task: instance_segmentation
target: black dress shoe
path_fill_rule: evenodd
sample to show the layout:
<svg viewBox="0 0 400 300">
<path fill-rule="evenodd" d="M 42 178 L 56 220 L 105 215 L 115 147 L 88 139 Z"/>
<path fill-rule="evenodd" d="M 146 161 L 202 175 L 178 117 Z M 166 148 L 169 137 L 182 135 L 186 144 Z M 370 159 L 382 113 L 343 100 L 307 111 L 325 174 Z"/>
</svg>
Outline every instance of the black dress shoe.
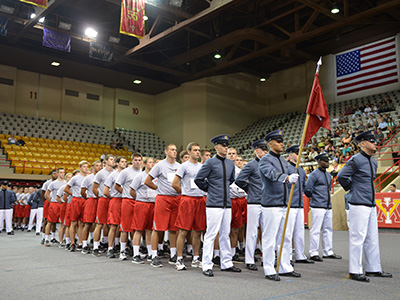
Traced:
<svg viewBox="0 0 400 300">
<path fill-rule="evenodd" d="M 208 277 L 213 277 L 214 275 L 213 276 L 213 271 L 211 269 L 207 269 L 209 270 L 203 271 L 203 274 Z"/>
<path fill-rule="evenodd" d="M 365 276 L 376 277 L 391 278 L 393 277 L 391 273 L 379 272 L 366 272 Z"/>
<path fill-rule="evenodd" d="M 226 269 L 221 269 L 221 271 L 232 272 L 241 272 L 241 269 L 234 266 L 231 267 Z"/>
<path fill-rule="evenodd" d="M 12 231 L 10 232 L 6 233 L 9 235 L 14 235 L 14 231 Z"/>
<path fill-rule="evenodd" d="M 363 274 L 354 274 L 350 273 L 349 275 L 350 279 L 357 281 L 365 282 L 369 282 L 369 278 L 367 277 Z"/>
<path fill-rule="evenodd" d="M 246 264 L 246 268 L 249 270 L 253 271 L 257 271 L 258 269 L 256 265 L 254 264 Z"/>
<path fill-rule="evenodd" d="M 342 258 L 341 256 L 334 253 L 331 255 L 327 256 L 323 256 L 323 258 L 330 259 L 342 259 Z"/>
<path fill-rule="evenodd" d="M 294 277 L 298 278 L 301 277 L 301 274 L 293 271 L 294 272 L 282 273 L 278 274 L 281 276 L 290 277 Z"/>
<path fill-rule="evenodd" d="M 272 281 L 280 281 L 280 279 L 279 275 L 275 274 L 276 275 L 266 275 L 265 278 Z"/>
<path fill-rule="evenodd" d="M 315 263 L 314 260 L 308 259 L 304 259 L 300 260 L 296 260 L 295 263 L 308 264 L 313 264 Z"/>
<path fill-rule="evenodd" d="M 319 256 L 317 255 L 314 256 L 311 256 L 310 259 L 314 261 L 321 262 L 324 260 Z"/>
</svg>

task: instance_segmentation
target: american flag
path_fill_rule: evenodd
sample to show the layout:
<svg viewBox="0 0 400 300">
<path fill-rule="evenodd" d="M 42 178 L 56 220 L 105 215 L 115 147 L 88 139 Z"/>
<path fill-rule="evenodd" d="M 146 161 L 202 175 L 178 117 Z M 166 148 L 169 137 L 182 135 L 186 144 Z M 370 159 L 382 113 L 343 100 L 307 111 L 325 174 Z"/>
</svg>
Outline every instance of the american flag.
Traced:
<svg viewBox="0 0 400 300">
<path fill-rule="evenodd" d="M 385 85 L 398 82 L 398 76 L 396 56 L 396 37 L 391 37 L 372 43 L 368 44 L 356 49 L 342 53 L 336 54 L 336 67 L 337 95 L 339 96 Z"/>
</svg>

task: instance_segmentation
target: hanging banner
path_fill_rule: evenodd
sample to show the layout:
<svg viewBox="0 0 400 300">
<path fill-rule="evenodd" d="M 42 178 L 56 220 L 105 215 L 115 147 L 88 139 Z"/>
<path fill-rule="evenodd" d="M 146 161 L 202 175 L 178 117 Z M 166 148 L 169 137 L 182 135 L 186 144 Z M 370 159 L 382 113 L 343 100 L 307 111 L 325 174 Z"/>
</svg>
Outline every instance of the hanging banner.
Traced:
<svg viewBox="0 0 400 300">
<path fill-rule="evenodd" d="M 376 193 L 375 196 L 377 210 L 378 228 L 400 228 L 400 193 L 394 193 L 388 192 L 390 193 Z"/>
<path fill-rule="evenodd" d="M 95 59 L 104 61 L 111 62 L 113 58 L 113 47 L 99 43 L 94 42 L 90 40 L 90 46 L 89 57 Z"/>
<path fill-rule="evenodd" d="M 70 35 L 50 30 L 51 29 L 44 28 L 43 31 L 43 46 L 66 52 L 70 52 L 71 48 L 71 39 Z"/>
<path fill-rule="evenodd" d="M 145 31 L 144 28 L 144 20 L 143 18 L 145 14 L 145 0 L 122 0 L 121 7 L 120 33 L 132 36 L 139 38 L 144 38 Z"/>
<path fill-rule="evenodd" d="M 19 1 L 35 5 L 43 8 L 47 8 L 48 6 L 48 1 L 46 0 L 21 0 Z"/>
<path fill-rule="evenodd" d="M 7 31 L 8 19 L 3 17 L 0 17 L 0 36 L 7 36 Z"/>
</svg>

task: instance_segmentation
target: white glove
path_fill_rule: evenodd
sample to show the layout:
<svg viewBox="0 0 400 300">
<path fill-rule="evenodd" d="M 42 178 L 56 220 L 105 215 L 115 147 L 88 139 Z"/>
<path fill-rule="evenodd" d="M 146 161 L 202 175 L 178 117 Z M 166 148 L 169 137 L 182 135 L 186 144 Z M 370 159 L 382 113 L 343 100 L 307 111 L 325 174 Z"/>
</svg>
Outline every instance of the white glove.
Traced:
<svg viewBox="0 0 400 300">
<path fill-rule="evenodd" d="M 290 175 L 289 174 L 288 182 L 291 184 L 296 183 L 298 181 L 299 175 L 295 173 L 294 173 Z"/>
</svg>

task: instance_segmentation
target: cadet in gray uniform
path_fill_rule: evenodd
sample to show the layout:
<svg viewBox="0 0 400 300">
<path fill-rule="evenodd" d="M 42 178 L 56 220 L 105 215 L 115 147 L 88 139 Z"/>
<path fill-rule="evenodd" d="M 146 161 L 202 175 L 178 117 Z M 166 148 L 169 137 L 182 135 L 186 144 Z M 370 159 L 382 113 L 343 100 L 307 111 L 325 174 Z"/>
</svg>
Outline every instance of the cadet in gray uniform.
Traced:
<svg viewBox="0 0 400 300">
<path fill-rule="evenodd" d="M 230 137 L 227 135 L 219 135 L 210 140 L 215 146 L 217 152 L 216 156 L 207 160 L 198 172 L 194 180 L 195 184 L 202 190 L 207 192 L 206 213 L 206 219 L 207 229 L 204 237 L 202 269 L 205 276 L 212 277 L 213 273 L 212 269 L 213 265 L 212 261 L 214 241 L 219 231 L 219 239 L 221 262 L 221 271 L 238 272 L 242 270 L 232 265 L 232 254 L 229 237 L 231 220 L 231 201 L 229 195 L 229 186 L 235 181 L 235 167 L 234 162 L 226 158 L 228 144 Z"/>
<path fill-rule="evenodd" d="M 0 233 L 3 229 L 3 224 L 5 219 L 6 230 L 8 235 L 14 235 L 14 233 L 12 229 L 12 216 L 13 212 L 12 208 L 12 204 L 17 201 L 16 195 L 13 191 L 9 190 L 7 190 L 8 181 L 5 180 L 1 182 L 0 199 Z"/>
<path fill-rule="evenodd" d="M 380 259 L 379 242 L 375 196 L 374 180 L 377 168 L 377 163 L 375 159 L 371 157 L 376 150 L 376 142 L 372 133 L 368 131 L 360 134 L 355 138 L 361 148 L 361 152 L 352 157 L 339 172 L 338 177 L 339 182 L 346 191 L 350 190 L 349 205 L 349 268 L 350 278 L 357 281 L 370 282 L 367 276 L 380 277 L 392 277 L 392 274 L 383 272 Z M 365 268 L 366 272 L 364 276 L 362 260 L 363 252 L 365 256 Z"/>
</svg>

